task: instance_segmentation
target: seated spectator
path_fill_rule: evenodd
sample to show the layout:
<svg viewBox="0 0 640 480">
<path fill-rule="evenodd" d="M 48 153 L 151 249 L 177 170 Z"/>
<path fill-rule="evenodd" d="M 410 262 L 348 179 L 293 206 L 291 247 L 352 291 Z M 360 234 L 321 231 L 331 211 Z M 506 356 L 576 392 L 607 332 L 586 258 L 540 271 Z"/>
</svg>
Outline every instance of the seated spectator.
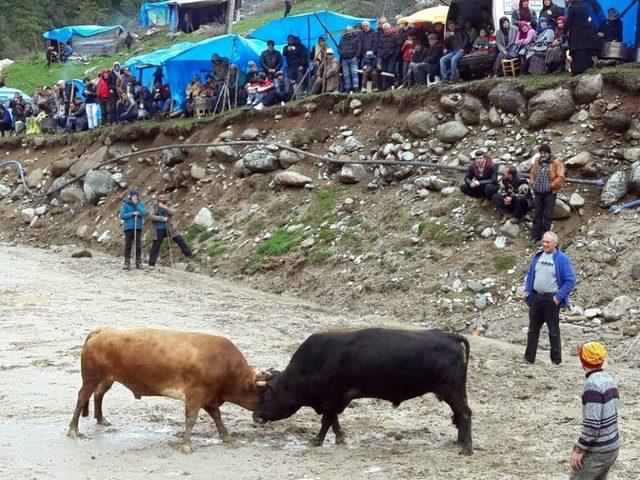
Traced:
<svg viewBox="0 0 640 480">
<path fill-rule="evenodd" d="M 479 149 L 475 153 L 475 160 L 469 167 L 463 182 L 460 187 L 463 194 L 478 199 L 483 206 L 487 206 L 491 204 L 491 200 L 498 189 L 497 180 L 498 169 L 492 162 L 492 161 L 484 151 Z"/>
<path fill-rule="evenodd" d="M 8 136 L 13 127 L 11 115 L 8 109 L 0 102 L 0 136 L 6 135 Z"/>
<path fill-rule="evenodd" d="M 479 32 L 479 34 L 476 38 L 473 43 L 472 50 L 473 53 L 487 53 L 489 48 L 490 42 L 488 37 L 487 32 L 483 27 Z"/>
<path fill-rule="evenodd" d="M 520 57 L 524 57 L 526 53 L 527 49 L 529 45 L 533 40 L 535 36 L 535 30 L 531 28 L 530 24 L 524 21 L 520 21 L 518 24 L 518 34 L 514 42 L 515 48 L 517 53 Z"/>
<path fill-rule="evenodd" d="M 245 86 L 251 83 L 255 83 L 259 81 L 259 77 L 260 71 L 257 65 L 254 61 L 250 60 L 247 64 L 248 68 L 245 78 Z"/>
<path fill-rule="evenodd" d="M 405 40 L 401 47 L 402 67 L 402 84 L 406 86 L 415 84 L 415 79 L 409 75 L 410 64 L 412 63 L 412 58 L 416 53 L 418 46 L 417 36 L 414 30 L 408 30 Z M 423 55 L 427 52 L 421 48 L 417 57 L 418 61 L 413 63 L 421 63 Z"/>
<path fill-rule="evenodd" d="M 97 88 L 90 78 L 86 77 L 84 80 L 84 85 L 85 107 L 87 119 L 87 125 L 90 130 L 92 130 L 98 127 L 98 112 L 99 106 L 97 96 Z"/>
<path fill-rule="evenodd" d="M 543 0 L 542 5 L 541 11 L 539 17 L 539 21 L 543 18 L 547 18 L 550 23 L 556 24 L 559 17 L 563 15 L 565 9 L 553 3 L 552 0 Z"/>
<path fill-rule="evenodd" d="M 526 73 L 538 75 L 546 73 L 547 67 L 547 53 L 555 38 L 555 34 L 552 25 L 547 17 L 542 17 L 539 21 L 536 37 L 529 45 L 526 51 L 524 71 Z"/>
<path fill-rule="evenodd" d="M 446 53 L 440 60 L 440 71 L 442 81 L 448 81 L 451 83 L 455 81 L 457 76 L 457 66 L 458 62 L 463 55 L 469 43 L 469 39 L 465 31 L 457 26 L 456 22 L 450 21 L 447 25 L 448 29 L 447 36 L 445 40 L 445 47 Z"/>
<path fill-rule="evenodd" d="M 61 129 L 64 129 L 66 125 L 66 120 L 67 118 L 65 104 L 63 99 L 59 99 L 57 102 L 57 106 L 55 111 L 53 115 L 53 119 L 58 127 Z"/>
<path fill-rule="evenodd" d="M 440 71 L 440 60 L 443 55 L 443 48 L 438 38 L 437 34 L 433 33 L 428 36 L 429 47 L 422 63 L 414 65 L 413 70 L 417 84 L 422 85 L 427 84 L 427 79 L 431 82 L 435 81 L 435 77 Z"/>
<path fill-rule="evenodd" d="M 473 43 L 478 36 L 479 34 L 478 30 L 475 28 L 470 20 L 465 20 L 463 26 L 464 30 L 469 38 L 469 43 Z"/>
<path fill-rule="evenodd" d="M 66 44 L 63 48 L 60 54 L 60 59 L 63 63 L 67 61 L 73 54 L 73 49 L 71 45 L 72 44 Z"/>
<path fill-rule="evenodd" d="M 261 53 L 260 60 L 261 65 L 266 74 L 272 79 L 275 73 L 281 69 L 282 65 L 282 57 L 281 53 L 275 50 L 275 42 L 272 40 L 267 40 L 267 49 Z"/>
<path fill-rule="evenodd" d="M 258 89 L 260 82 L 261 78 L 267 79 L 267 74 L 263 72 L 259 72 L 255 79 L 252 77 L 253 81 L 246 83 L 245 87 L 247 94 L 247 100 L 246 104 L 249 106 L 254 106 L 258 104 L 262 101 L 264 94 L 258 94 Z"/>
<path fill-rule="evenodd" d="M 379 80 L 380 64 L 373 51 L 367 51 L 362 60 L 362 91 L 378 91 L 379 87 Z M 371 89 L 369 86 L 369 82 L 371 82 Z"/>
<path fill-rule="evenodd" d="M 261 110 L 264 106 L 263 102 L 268 92 L 274 88 L 274 80 L 265 73 L 261 71 L 258 84 L 256 88 L 256 92 L 254 101 L 252 102 L 256 110 Z"/>
<path fill-rule="evenodd" d="M 139 82 L 135 82 L 134 86 L 133 95 L 134 100 L 138 107 L 138 119 L 143 119 L 151 117 L 152 105 L 152 97 L 151 93 L 148 88 Z"/>
<path fill-rule="evenodd" d="M 546 62 L 548 72 L 553 73 L 558 71 L 562 71 L 565 69 L 566 57 L 566 52 L 569 50 L 568 39 L 565 28 L 566 24 L 566 17 L 560 16 L 557 20 L 555 31 L 555 37 L 547 52 Z"/>
<path fill-rule="evenodd" d="M 328 48 L 325 57 L 325 61 L 321 63 L 318 69 L 312 91 L 313 94 L 325 93 L 338 91 L 340 84 L 340 65 L 336 58 L 335 60 L 333 49 Z"/>
<path fill-rule="evenodd" d="M 222 57 L 216 53 L 214 53 L 211 58 L 212 72 L 215 83 L 223 84 L 227 80 L 227 76 L 229 71 L 230 63 L 228 58 Z"/>
<path fill-rule="evenodd" d="M 531 26 L 536 23 L 537 18 L 536 13 L 529 5 L 529 0 L 519 0 L 519 7 L 513 10 L 512 15 L 512 21 L 514 25 L 519 25 L 519 22 L 526 22 Z"/>
<path fill-rule="evenodd" d="M 198 75 L 194 75 L 193 79 L 190 81 L 185 90 L 186 97 L 191 98 L 200 96 L 201 92 L 202 92 L 203 88 L 202 84 Z"/>
<path fill-rule="evenodd" d="M 131 122 L 136 120 L 138 116 L 138 110 L 136 102 L 125 92 L 121 92 L 121 93 L 116 104 L 116 122 L 119 123 L 127 122 Z"/>
<path fill-rule="evenodd" d="M 434 32 L 438 37 L 438 41 L 442 43 L 444 40 L 445 27 L 444 23 L 440 22 L 435 22 L 433 25 Z"/>
<path fill-rule="evenodd" d="M 608 17 L 606 21 L 602 23 L 598 31 L 598 36 L 602 41 L 609 42 L 622 42 L 623 30 L 623 25 L 618 12 L 616 8 L 608 8 Z"/>
<path fill-rule="evenodd" d="M 478 29 L 485 29 L 485 31 L 487 31 L 489 27 L 494 27 L 493 22 L 490 11 L 487 9 L 482 9 L 481 12 L 481 17 L 479 22 L 478 23 Z"/>
<path fill-rule="evenodd" d="M 301 42 L 299 38 L 293 35 L 288 35 L 287 42 L 283 50 L 283 56 L 286 60 L 286 75 L 288 79 L 299 84 L 302 80 L 306 72 L 308 64 L 308 51 Z"/>
<path fill-rule="evenodd" d="M 361 55 L 360 49 L 361 47 L 361 40 L 354 32 L 350 25 L 345 28 L 345 33 L 341 39 L 338 46 L 343 77 L 345 91 L 352 92 L 359 88 L 358 59 Z"/>
<path fill-rule="evenodd" d="M 401 35 L 387 23 L 382 25 L 383 34 L 380 37 L 380 51 L 378 56 L 380 61 L 382 73 L 382 89 L 386 90 L 395 83 L 395 69 L 396 61 L 400 52 L 403 41 Z"/>
<path fill-rule="evenodd" d="M 520 222 L 530 208 L 532 203 L 532 199 L 531 190 L 528 181 L 525 176 L 519 173 L 514 165 L 510 165 L 503 167 L 501 179 L 498 182 L 498 191 L 492 196 L 492 203 L 500 213 L 502 215 L 500 223 L 505 223 L 508 219 L 514 223 Z"/>
<path fill-rule="evenodd" d="M 263 102 L 264 106 L 268 107 L 276 104 L 280 102 L 288 102 L 293 98 L 294 90 L 292 81 L 288 78 L 285 77 L 283 72 L 279 71 L 276 74 L 273 88 L 266 93 Z"/>
<path fill-rule="evenodd" d="M 515 58 L 517 54 L 514 49 L 516 37 L 518 36 L 518 30 L 516 27 L 511 25 L 509 19 L 506 17 L 502 17 L 499 24 L 499 28 L 496 33 L 496 46 L 498 53 L 493 68 L 493 77 L 502 76 L 502 61 L 511 58 Z"/>
<path fill-rule="evenodd" d="M 165 110 L 165 106 L 168 99 L 166 95 L 165 88 L 159 83 L 155 83 L 152 90 L 151 95 L 151 114 L 155 116 L 162 114 Z"/>
<path fill-rule="evenodd" d="M 51 63 L 54 63 L 58 61 L 59 61 L 59 54 L 58 52 L 54 50 L 55 49 L 51 46 L 47 48 L 45 56 L 46 58 L 46 65 L 49 70 Z"/>
<path fill-rule="evenodd" d="M 64 130 L 66 134 L 72 131 L 82 131 L 86 129 L 87 125 L 86 109 L 85 104 L 79 97 L 75 97 L 72 105 L 69 110 L 69 115 L 67 118 Z"/>
<path fill-rule="evenodd" d="M 404 77 L 403 84 L 406 88 L 412 86 L 418 83 L 417 76 L 415 71 L 418 65 L 421 65 L 425 63 L 428 50 L 419 43 L 415 43 L 410 49 L 406 49 L 403 55 L 409 53 L 407 68 Z"/>
</svg>

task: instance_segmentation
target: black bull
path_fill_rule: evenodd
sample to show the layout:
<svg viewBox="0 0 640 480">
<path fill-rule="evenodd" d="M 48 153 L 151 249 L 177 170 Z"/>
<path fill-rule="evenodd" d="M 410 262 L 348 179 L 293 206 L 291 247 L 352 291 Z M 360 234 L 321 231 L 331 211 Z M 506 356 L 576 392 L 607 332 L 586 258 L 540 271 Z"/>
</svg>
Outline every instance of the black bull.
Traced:
<svg viewBox="0 0 640 480">
<path fill-rule="evenodd" d="M 459 335 L 432 330 L 372 329 L 335 331 L 311 335 L 298 349 L 287 367 L 263 385 L 259 407 L 253 414 L 254 420 L 260 423 L 288 418 L 304 406 L 312 407 L 318 414 L 322 414 L 322 425 L 318 435 L 311 441 L 315 445 L 322 445 L 328 430 L 331 426 L 338 444 L 345 438 L 337 418 L 354 398 L 376 398 L 386 400 L 397 406 L 403 401 L 432 392 L 450 406 L 453 412 L 453 421 L 458 430 L 458 443 L 463 454 L 472 454 L 471 411 L 467 404 L 466 385 L 469 345 L 467 339 Z"/>
</svg>

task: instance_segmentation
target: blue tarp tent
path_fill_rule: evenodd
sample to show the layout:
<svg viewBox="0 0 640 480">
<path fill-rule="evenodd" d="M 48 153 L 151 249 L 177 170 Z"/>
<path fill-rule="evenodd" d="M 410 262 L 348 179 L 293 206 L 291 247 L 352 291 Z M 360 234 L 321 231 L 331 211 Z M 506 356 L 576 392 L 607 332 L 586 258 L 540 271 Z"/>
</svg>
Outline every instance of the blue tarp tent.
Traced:
<svg viewBox="0 0 640 480">
<path fill-rule="evenodd" d="M 176 29 L 178 25 L 178 15 L 176 5 L 171 5 L 166 1 L 162 2 L 152 3 L 145 3 L 140 6 L 140 25 L 145 28 L 151 26 L 169 26 L 170 30 L 172 31 Z"/>
<path fill-rule="evenodd" d="M 632 0 L 584 0 L 589 7 L 592 19 L 598 27 L 607 19 L 608 15 L 607 10 L 615 7 L 622 16 L 621 19 L 623 23 L 623 41 L 629 46 L 636 45 L 638 38 L 639 2 Z"/>
<path fill-rule="evenodd" d="M 47 40 L 67 43 L 71 42 L 75 54 L 107 55 L 115 53 L 119 38 L 124 31 L 123 26 L 106 26 L 88 25 L 86 26 L 70 26 L 48 31 L 42 36 Z"/>
<path fill-rule="evenodd" d="M 328 44 L 337 50 L 337 46 L 327 34 L 327 30 L 331 33 L 336 42 L 340 41 L 346 26 L 354 26 L 368 19 L 353 17 L 326 10 L 314 12 L 285 17 L 265 24 L 249 34 L 249 38 L 265 41 L 273 40 L 277 46 L 287 44 L 287 35 L 292 34 L 299 37 L 301 41 L 308 49 L 315 45 L 320 36 L 326 36 Z M 377 28 L 374 20 L 369 20 L 373 28 Z"/>
<path fill-rule="evenodd" d="M 122 65 L 130 67 L 131 71 L 135 78 L 141 82 L 150 89 L 152 89 L 153 75 L 157 67 L 163 67 L 163 74 L 166 80 L 168 76 L 165 65 L 167 61 L 194 46 L 196 44 L 189 42 L 178 43 L 168 48 L 157 50 L 147 54 L 131 58 Z"/>
<path fill-rule="evenodd" d="M 43 34 L 43 37 L 48 40 L 54 40 L 67 43 L 75 35 L 83 37 L 90 37 L 98 35 L 117 29 L 119 29 L 121 34 L 125 29 L 121 26 L 108 26 L 87 25 L 83 26 L 70 26 L 51 30 Z"/>
<path fill-rule="evenodd" d="M 0 103 L 4 104 L 8 104 L 9 100 L 13 99 L 15 93 L 19 93 L 22 97 L 25 102 L 29 103 L 33 102 L 32 101 L 31 97 L 26 94 L 22 91 L 14 88 L 2 87 L 4 88 L 0 88 Z"/>
<path fill-rule="evenodd" d="M 165 62 L 166 76 L 168 78 L 173 98 L 175 102 L 175 108 L 180 108 L 185 98 L 185 88 L 195 75 L 199 75 L 202 81 L 212 71 L 211 62 L 211 57 L 214 52 L 229 59 L 231 63 L 239 66 L 241 70 L 245 69 L 247 62 L 251 60 L 258 62 L 263 44 L 259 42 L 253 42 L 236 35 L 225 35 L 205 40 L 194 45 Z"/>
</svg>

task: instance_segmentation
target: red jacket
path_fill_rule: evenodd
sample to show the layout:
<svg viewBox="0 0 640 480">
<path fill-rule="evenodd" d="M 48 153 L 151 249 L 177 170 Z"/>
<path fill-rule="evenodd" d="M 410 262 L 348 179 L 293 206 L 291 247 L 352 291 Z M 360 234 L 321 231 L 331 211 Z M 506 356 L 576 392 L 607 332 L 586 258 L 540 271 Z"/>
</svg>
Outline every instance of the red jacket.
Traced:
<svg viewBox="0 0 640 480">
<path fill-rule="evenodd" d="M 96 91 L 98 100 L 109 100 L 111 96 L 110 90 L 108 85 L 104 78 L 100 77 L 99 81 L 98 79 L 97 87 Z"/>
</svg>

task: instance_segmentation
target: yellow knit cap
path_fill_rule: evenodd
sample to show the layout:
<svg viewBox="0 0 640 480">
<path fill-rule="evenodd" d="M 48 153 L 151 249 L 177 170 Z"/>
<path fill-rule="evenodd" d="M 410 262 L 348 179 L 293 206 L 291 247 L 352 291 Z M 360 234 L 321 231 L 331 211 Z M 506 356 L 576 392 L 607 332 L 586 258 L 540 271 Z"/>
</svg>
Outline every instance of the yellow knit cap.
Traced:
<svg viewBox="0 0 640 480">
<path fill-rule="evenodd" d="M 589 342 L 580 347 L 580 358 L 583 364 L 590 366 L 599 366 L 603 364 L 606 359 L 607 355 L 605 347 L 599 342 Z"/>
</svg>

